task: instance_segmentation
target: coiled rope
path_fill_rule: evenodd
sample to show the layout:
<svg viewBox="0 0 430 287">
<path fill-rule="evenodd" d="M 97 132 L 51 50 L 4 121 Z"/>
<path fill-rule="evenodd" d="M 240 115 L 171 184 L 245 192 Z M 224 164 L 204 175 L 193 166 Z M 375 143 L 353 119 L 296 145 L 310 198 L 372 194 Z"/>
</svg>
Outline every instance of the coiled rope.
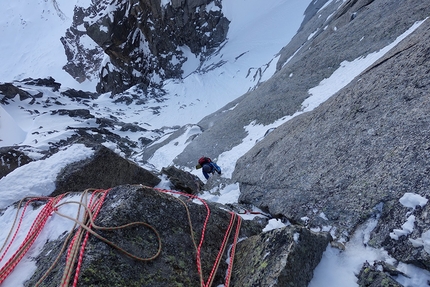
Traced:
<svg viewBox="0 0 430 287">
<path fill-rule="evenodd" d="M 15 240 L 22 223 L 26 210 L 30 203 L 38 201 L 47 201 L 45 205 L 34 221 L 25 239 L 15 253 L 0 270 L 0 285 L 5 280 L 28 251 L 40 233 L 49 217 L 54 213 L 74 222 L 74 226 L 69 233 L 59 253 L 53 263 L 34 286 L 40 286 L 58 263 L 68 244 L 65 269 L 59 286 L 63 287 L 68 286 L 75 270 L 72 286 L 77 286 L 79 274 L 81 267 L 85 248 L 90 234 L 133 259 L 140 261 L 152 261 L 160 255 L 162 247 L 160 235 L 155 228 L 144 222 L 134 222 L 120 226 L 110 227 L 97 226 L 94 222 L 110 189 L 106 190 L 94 189 L 87 189 L 82 193 L 80 201 L 69 201 L 58 203 L 68 194 L 63 194 L 56 197 L 43 197 L 25 198 L 19 202 L 15 218 L 10 231 L 1 249 L 0 253 L 5 249 L 0 258 L 1 262 Z M 211 287 L 234 226 L 236 223 L 236 228 L 230 255 L 230 259 L 224 286 L 229 286 L 233 266 L 235 250 L 239 235 L 241 223 L 241 217 L 230 211 L 231 218 L 209 276 L 205 283 L 201 263 L 201 252 L 211 211 L 207 203 L 202 199 L 196 196 L 176 191 L 161 189 L 154 189 L 160 192 L 171 194 L 176 194 L 199 200 L 206 207 L 206 214 L 201 233 L 199 244 L 196 243 L 190 214 L 187 204 L 180 199 L 176 197 L 186 209 L 192 241 L 196 252 L 196 261 L 201 287 Z M 146 258 L 141 258 L 130 253 L 98 234 L 93 230 L 101 230 L 112 231 L 137 225 L 142 225 L 150 229 L 155 233 L 158 243 L 157 251 L 153 256 Z M 79 206 L 76 218 L 60 213 L 59 208 L 67 204 L 75 204 Z M 8 245 L 7 243 L 17 222 L 22 203 L 26 201 L 16 229 Z M 88 202 L 88 195 L 92 190 L 91 197 Z"/>
<path fill-rule="evenodd" d="M 0 270 L 0 285 L 4 281 L 17 265 L 27 252 L 40 233 L 47 220 L 54 212 L 60 216 L 72 220 L 75 224 L 72 231 L 78 226 L 79 227 L 72 240 L 67 251 L 66 262 L 66 266 L 59 286 L 68 286 L 72 275 L 75 262 L 77 265 L 73 282 L 73 286 L 77 286 L 77 280 L 82 262 L 85 245 L 88 239 L 90 233 L 102 241 L 118 250 L 128 256 L 139 261 L 149 261 L 158 257 L 161 252 L 161 239 L 156 229 L 150 225 L 144 222 L 134 222 L 120 226 L 110 227 L 101 227 L 94 224 L 94 221 L 98 214 L 105 198 L 110 190 L 103 190 L 89 189 L 84 191 L 80 202 L 76 201 L 69 201 L 58 204 L 66 194 L 51 198 L 47 197 L 27 198 L 20 201 L 12 227 L 0 251 L 2 252 L 8 241 L 16 224 L 23 201 L 28 200 L 24 207 L 16 230 L 6 249 L 0 257 L 0 261 L 3 259 L 16 237 L 20 228 L 26 209 L 31 202 L 43 200 L 48 201 L 43 208 L 34 221 L 25 239 L 15 253 Z M 158 243 L 158 247 L 156 253 L 152 256 L 148 258 L 143 258 L 133 255 L 95 232 L 93 229 L 111 231 L 131 227 L 138 225 L 142 225 L 152 230 L 156 235 Z M 58 208 L 67 204 L 79 204 L 78 214 L 76 218 L 70 217 L 59 212 Z M 54 262 L 41 278 L 36 284 L 37 287 L 43 282 L 58 262 L 65 249 L 65 247 L 74 232 L 70 232 L 60 252 Z M 86 198 L 90 190 L 94 190 L 93 191 L 88 207 L 86 203 Z M 79 220 L 83 208 L 84 211 L 83 220 Z M 83 244 L 81 244 L 84 233 L 85 236 Z M 79 252 L 79 245 L 81 247 Z"/>
</svg>

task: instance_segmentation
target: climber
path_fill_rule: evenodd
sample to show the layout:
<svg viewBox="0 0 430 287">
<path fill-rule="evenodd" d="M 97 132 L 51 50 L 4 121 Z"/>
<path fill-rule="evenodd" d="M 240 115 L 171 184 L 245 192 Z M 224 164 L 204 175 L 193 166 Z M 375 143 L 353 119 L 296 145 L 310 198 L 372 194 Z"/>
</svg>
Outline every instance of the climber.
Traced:
<svg viewBox="0 0 430 287">
<path fill-rule="evenodd" d="M 196 169 L 198 169 L 202 168 L 202 172 L 205 178 L 207 179 L 209 178 L 209 174 L 213 174 L 216 172 L 219 174 L 221 174 L 221 168 L 214 162 L 209 158 L 207 157 L 201 157 L 198 161 L 198 165 L 196 165 Z"/>
</svg>

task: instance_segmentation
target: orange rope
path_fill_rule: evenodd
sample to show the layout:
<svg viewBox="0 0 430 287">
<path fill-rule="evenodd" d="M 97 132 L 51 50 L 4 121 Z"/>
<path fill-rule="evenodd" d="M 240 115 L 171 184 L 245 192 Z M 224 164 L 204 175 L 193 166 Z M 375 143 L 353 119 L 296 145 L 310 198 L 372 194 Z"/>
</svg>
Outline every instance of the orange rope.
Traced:
<svg viewBox="0 0 430 287">
<path fill-rule="evenodd" d="M 227 229 L 222 242 L 220 249 L 218 253 L 212 269 L 207 281 L 205 287 L 209 287 L 212 285 L 216 271 L 218 270 L 219 265 L 222 255 L 224 254 L 228 239 L 230 237 L 231 231 L 237 216 L 235 213 L 231 212 L 231 218 Z"/>
</svg>

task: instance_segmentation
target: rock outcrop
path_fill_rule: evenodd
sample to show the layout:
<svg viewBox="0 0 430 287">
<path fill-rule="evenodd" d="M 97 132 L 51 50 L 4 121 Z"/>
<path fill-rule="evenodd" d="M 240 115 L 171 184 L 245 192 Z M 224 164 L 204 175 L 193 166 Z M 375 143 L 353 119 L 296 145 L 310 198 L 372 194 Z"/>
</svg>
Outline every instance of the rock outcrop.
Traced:
<svg viewBox="0 0 430 287">
<path fill-rule="evenodd" d="M 168 166 L 170 167 L 162 168 L 161 173 L 165 175 L 171 184 L 170 188 L 176 190 L 185 192 L 191 194 L 197 194 L 201 192 L 203 188 L 204 184 L 198 177 L 188 172 L 183 171 L 173 166 Z"/>
<path fill-rule="evenodd" d="M 284 228 L 274 230 L 251 237 L 239 243 L 237 249 L 237 253 L 235 266 L 236 268 L 232 278 L 232 285 L 245 287 L 258 286 L 284 286 L 307 287 L 312 278 L 313 271 L 321 259 L 323 252 L 331 239 L 330 235 L 326 233 L 315 233 L 305 228 L 297 226 L 289 226 Z"/>
<path fill-rule="evenodd" d="M 34 160 L 28 156 L 25 152 L 25 147 L 2 147 L 0 150 L 0 179 L 8 174 L 14 170 Z"/>
<path fill-rule="evenodd" d="M 362 268 L 357 276 L 359 280 L 357 283 L 359 287 L 402 287 L 402 285 L 395 281 L 391 276 L 395 277 L 400 274 L 400 273 L 391 266 L 388 269 L 385 263 L 376 263 L 373 265 L 366 263 Z"/>
<path fill-rule="evenodd" d="M 146 87 L 159 85 L 162 80 L 185 76 L 182 65 L 190 57 L 195 57 L 199 63 L 201 57 L 205 57 L 215 50 L 226 38 L 229 22 L 224 16 L 221 9 L 221 1 L 192 0 L 178 1 L 170 1 L 163 5 L 161 1 L 139 0 L 126 1 L 119 0 L 112 3 L 108 1 L 99 1 L 86 8 L 76 7 L 73 25 L 66 33 L 62 40 L 69 61 L 64 68 L 76 79 L 81 82 L 87 79 L 100 78 L 97 90 L 101 93 L 108 92 L 118 93 L 138 84 Z M 97 45 L 86 47 L 86 37 L 91 38 Z M 108 54 L 110 61 L 102 63 L 103 54 Z"/>
<path fill-rule="evenodd" d="M 121 248 L 120 250 L 94 236 L 90 236 L 86 246 L 78 280 L 80 286 L 200 286 L 200 279 L 196 258 L 200 258 L 203 279 L 206 283 L 210 274 L 214 270 L 213 287 L 223 283 L 228 267 L 226 260 L 229 256 L 227 250 L 223 253 L 217 269 L 213 269 L 219 251 L 233 215 L 225 209 L 218 208 L 209 203 L 205 205 L 192 203 L 186 197 L 178 197 L 167 193 L 137 185 L 125 185 L 116 187 L 109 191 L 97 218 L 95 224 L 102 227 L 115 227 L 139 221 L 144 224 L 113 230 L 94 230 L 102 237 Z M 312 277 L 312 268 L 318 261 L 327 244 L 329 237 L 312 233 L 305 229 L 292 226 L 258 235 L 263 227 L 258 221 L 242 221 L 239 236 L 242 240 L 236 251 L 237 264 L 233 265 L 231 286 L 257 286 L 243 281 L 251 266 L 247 258 L 252 254 L 252 259 L 259 269 L 263 268 L 270 277 L 263 280 L 279 280 L 280 284 L 286 280 L 293 282 L 304 282 Z M 37 271 L 31 279 L 26 282 L 24 286 L 33 286 L 55 261 L 63 244 L 64 239 L 47 243 L 37 260 Z M 57 264 L 43 282 L 43 286 L 58 286 L 66 264 Z M 237 225 L 233 224 L 234 228 L 227 240 L 228 245 L 232 245 Z M 145 260 L 131 259 L 122 251 L 126 251 Z M 65 261 L 65 253 L 60 258 L 60 263 Z M 201 238 L 203 243 L 199 244 Z"/>
<path fill-rule="evenodd" d="M 120 156 L 109 149 L 101 145 L 97 145 L 93 156 L 89 158 L 66 166 L 57 177 L 55 191 L 50 195 L 53 196 L 67 192 L 75 192 L 84 190 L 88 188 L 104 189 L 123 184 L 141 184 L 153 187 L 157 185 L 161 180 L 154 174 L 140 167 L 134 163 Z"/>
</svg>

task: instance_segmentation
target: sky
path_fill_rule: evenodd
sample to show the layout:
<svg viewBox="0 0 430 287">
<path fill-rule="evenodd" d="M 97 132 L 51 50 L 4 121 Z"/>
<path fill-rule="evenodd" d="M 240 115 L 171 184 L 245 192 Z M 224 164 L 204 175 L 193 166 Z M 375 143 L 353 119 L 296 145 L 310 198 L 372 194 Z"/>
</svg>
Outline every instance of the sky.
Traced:
<svg viewBox="0 0 430 287">
<path fill-rule="evenodd" d="M 303 12 L 311 1 L 296 0 L 282 1 L 235 0 L 223 2 L 223 11 L 231 23 L 227 42 L 222 51 L 205 63 L 207 67 L 222 60 L 227 61 L 224 65 L 206 74 L 192 73 L 183 80 L 167 81 L 164 87 L 168 93 L 162 105 L 153 101 L 143 105 L 114 104 L 108 94 L 101 95 L 91 106 L 62 97 L 48 88 L 21 85 L 30 93 L 44 92 L 44 99 L 56 99 L 71 108 L 88 108 L 93 114 L 109 116 L 114 115 L 124 122 L 137 123 L 141 126 L 164 130 L 165 134 L 160 141 L 177 129 L 173 126 L 188 126 L 183 135 L 157 150 L 149 161 L 151 168 L 158 170 L 171 164 L 173 160 L 186 146 L 189 138 L 202 132 L 196 123 L 205 116 L 217 110 L 259 83 L 247 75 L 248 71 L 256 71 L 258 67 L 267 68 L 260 81 L 267 79 L 274 73 L 279 50 L 294 36 L 303 18 Z M 42 151 L 49 148 L 49 142 L 56 142 L 69 136 L 73 131 L 67 131 L 66 126 L 97 126 L 93 119 L 85 120 L 50 114 L 57 106 L 30 105 L 29 101 L 20 101 L 17 97 L 8 105 L 0 106 L 0 146 L 27 145 L 26 154 L 36 160 L 17 169 L 0 180 L 0 209 L 6 208 L 0 216 L 0 230 L 10 230 L 17 211 L 11 204 L 28 196 L 46 196 L 55 189 L 54 181 L 57 173 L 68 164 L 91 156 L 93 152 L 82 145 L 74 145 L 63 148 L 56 154 L 42 161 Z M 0 19 L 0 37 L 11 40 L 1 42 L 0 47 L 9 56 L 1 59 L 7 64 L 0 69 L 0 83 L 29 78 L 52 76 L 63 84 L 62 88 L 71 87 L 94 92 L 95 83 L 76 84 L 62 69 L 66 59 L 59 39 L 70 24 L 74 5 L 87 6 L 90 0 L 56 0 L 61 12 L 52 5 L 52 1 L 33 1 L 18 0 L 6 3 L 0 8 L 5 16 Z M 267 126 L 252 123 L 245 128 L 249 135 L 240 144 L 219 156 L 217 162 L 223 170 L 222 177 L 231 178 L 237 159 L 247 152 L 270 128 L 274 128 L 303 113 L 311 111 L 333 95 L 417 28 L 423 22 L 418 22 L 392 43 L 380 50 L 350 62 L 344 61 L 332 75 L 309 90 L 309 97 L 302 103 L 302 109 L 291 116 L 286 116 Z M 371 231 L 376 225 L 378 219 L 371 219 L 357 230 L 343 252 L 328 246 L 309 286 L 314 287 L 325 287 L 329 281 L 331 287 L 356 287 L 356 275 L 365 261 L 383 260 L 391 263 L 395 261 L 384 251 L 365 246 Z M 49 219 L 33 246 L 1 286 L 6 287 L 22 286 L 23 282 L 30 277 L 36 267 L 32 259 L 39 254 L 46 240 L 52 240 L 72 228 L 73 223 L 54 213 Z M 9 248 L 6 231 L 0 235 L 0 269 L 17 249 L 40 210 L 28 208 L 24 214 L 22 224 Z M 205 200 L 224 204 L 237 202 L 240 192 L 239 184 L 232 184 L 222 188 L 219 194 L 209 191 L 199 196 Z M 409 287 L 421 287 L 430 277 L 429 273 L 409 265 L 400 264 L 398 268 L 410 276 L 398 278 L 399 282 Z M 408 192 L 399 202 L 410 209 L 427 204 L 427 199 Z M 405 223 L 391 233 L 392 240 L 410 234 L 414 219 L 405 213 Z M 63 199 L 60 212 L 75 218 L 78 208 L 73 202 L 79 199 L 75 196 Z M 114 132 L 121 136 L 135 140 L 143 136 L 157 138 L 153 132 L 120 132 L 118 127 Z M 430 253 L 430 232 L 426 232 L 412 242 L 417 246 L 424 246 Z M 286 226 L 283 222 L 271 219 L 263 232 Z M 114 143 L 106 142 L 104 145 L 121 154 Z M 200 170 L 188 170 L 206 182 Z M 169 188 L 168 182 L 163 178 L 159 188 Z M 155 116 L 151 109 L 159 106 L 161 113 Z M 326 226 L 323 231 L 333 231 L 334 227 Z M 256 215 L 240 215 L 247 220 Z M 169 1 L 163 0 L 161 4 L 166 5 Z M 37 113 L 28 111 L 37 109 Z"/>
</svg>

